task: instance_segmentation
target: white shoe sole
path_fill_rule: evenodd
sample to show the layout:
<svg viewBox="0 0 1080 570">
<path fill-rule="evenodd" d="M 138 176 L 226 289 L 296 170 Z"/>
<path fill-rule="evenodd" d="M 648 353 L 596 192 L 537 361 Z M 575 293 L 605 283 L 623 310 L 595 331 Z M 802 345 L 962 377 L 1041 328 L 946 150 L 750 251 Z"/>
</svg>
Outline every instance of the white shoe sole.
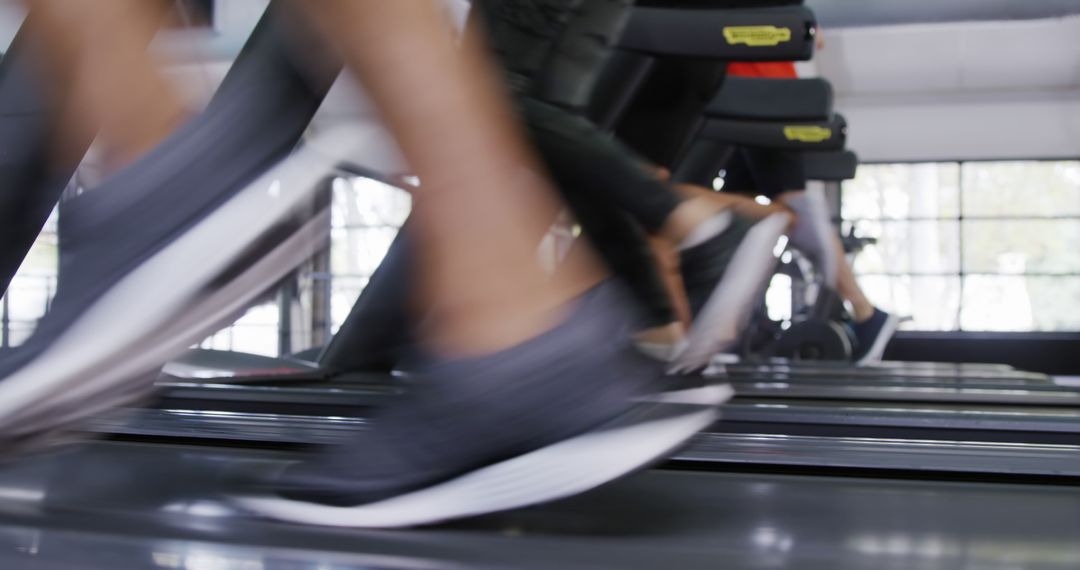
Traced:
<svg viewBox="0 0 1080 570">
<path fill-rule="evenodd" d="M 706 367 L 713 356 L 729 348 L 736 340 L 752 314 L 754 300 L 764 289 L 776 266 L 774 251 L 778 240 L 783 236 L 789 221 L 786 214 L 773 214 L 756 223 L 739 245 L 724 276 L 695 320 L 689 332 L 686 345 L 673 361 L 669 371 L 674 373 L 698 370 Z"/>
<path fill-rule="evenodd" d="M 143 392 L 124 388 L 126 383 L 147 381 L 163 363 L 196 342 L 227 317 L 236 314 L 268 287 L 301 263 L 326 239 L 328 228 L 325 218 L 310 220 L 260 259 L 223 284 L 217 281 L 277 225 L 293 218 L 311 200 L 321 181 L 334 172 L 338 157 L 363 152 L 363 144 L 342 129 L 326 133 L 276 166 L 118 282 L 33 361 L 0 383 L 0 433 L 26 434 L 62 426 L 108 406 L 112 402 L 94 402 L 93 397 L 112 392 Z M 56 418 L 50 411 L 62 412 Z"/>
<path fill-rule="evenodd" d="M 310 256 L 313 244 L 325 243 L 330 222 L 325 211 L 314 218 L 301 229 L 227 285 L 196 301 L 191 302 L 190 306 L 201 310 L 186 313 L 167 323 L 153 335 L 143 339 L 139 346 L 133 346 L 129 349 L 151 363 L 155 354 L 167 354 L 166 360 L 204 338 L 207 333 L 235 319 L 248 305 L 252 299 L 266 289 L 267 283 L 274 283 Z M 17 433 L 32 433 L 69 425 L 100 413 L 146 399 L 154 389 L 159 361 L 151 364 L 149 375 L 124 376 L 131 367 L 115 365 L 87 378 L 92 380 L 80 383 L 30 409 L 23 411 L 11 419 Z"/>
<path fill-rule="evenodd" d="M 509 510 L 552 501 L 583 493 L 643 468 L 666 457 L 716 420 L 717 412 L 714 407 L 679 414 L 641 419 L 622 425 L 588 433 L 470 473 L 432 487 L 374 503 L 356 507 L 336 507 L 278 498 L 246 497 L 234 499 L 242 508 L 266 517 L 303 524 L 360 528 L 392 528 L 409 527 Z M 645 404 L 658 410 L 667 406 Z"/>
<path fill-rule="evenodd" d="M 880 362 L 884 354 L 885 349 L 898 328 L 900 320 L 896 315 L 889 314 L 884 325 L 879 333 L 875 338 L 874 342 L 869 351 L 861 358 L 856 363 L 857 366 L 864 366 L 874 364 Z"/>
<path fill-rule="evenodd" d="M 715 406 L 725 403 L 735 395 L 733 388 L 727 384 L 718 383 L 701 387 L 667 391 L 649 396 L 642 401 L 673 404 L 711 406 Z"/>
</svg>

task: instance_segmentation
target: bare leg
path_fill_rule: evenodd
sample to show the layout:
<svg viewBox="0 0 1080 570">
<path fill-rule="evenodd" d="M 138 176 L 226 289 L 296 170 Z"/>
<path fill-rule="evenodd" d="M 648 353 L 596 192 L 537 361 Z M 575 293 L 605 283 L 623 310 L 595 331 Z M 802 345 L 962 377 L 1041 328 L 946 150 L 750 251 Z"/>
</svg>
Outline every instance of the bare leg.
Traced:
<svg viewBox="0 0 1080 570">
<path fill-rule="evenodd" d="M 835 289 L 837 285 L 839 266 L 845 262 L 842 255 L 838 257 L 834 238 L 835 230 L 830 220 L 823 190 L 819 185 L 809 187 L 805 190 L 786 192 L 775 199 L 794 211 L 798 219 L 790 233 L 791 244 L 809 258 L 823 277 L 824 285 Z"/>
<path fill-rule="evenodd" d="M 857 282 L 845 255 L 841 241 L 823 209 L 821 204 L 815 203 L 816 197 L 810 194 L 816 190 L 811 189 L 804 192 L 790 192 L 783 195 L 780 200 L 798 212 L 799 219 L 792 235 L 792 244 L 803 250 L 819 267 L 826 277 L 827 282 L 833 285 L 842 298 L 851 303 L 855 322 L 864 322 L 873 315 L 874 309 Z"/>
<path fill-rule="evenodd" d="M 649 240 L 658 263 L 662 278 L 671 296 L 678 321 L 659 331 L 662 337 L 666 335 L 675 335 L 679 338 L 685 335 L 685 329 L 690 326 L 691 318 L 689 304 L 686 295 L 680 268 L 678 251 L 669 245 L 666 240 L 655 237 Z"/>
<path fill-rule="evenodd" d="M 557 206 L 519 132 L 494 70 L 488 65 L 479 46 L 468 43 L 458 51 L 435 4 L 426 1 L 330 0 L 295 4 L 310 10 L 328 37 L 337 38 L 348 65 L 358 72 L 422 182 L 414 204 L 421 302 L 434 308 L 424 337 L 437 348 L 454 353 L 485 353 L 523 342 L 554 325 L 553 313 L 574 296 L 575 289 L 564 280 L 548 280 L 536 261 L 537 242 Z"/>
<path fill-rule="evenodd" d="M 661 360 L 671 360 L 684 343 L 692 320 L 689 302 L 686 293 L 681 272 L 678 252 L 665 238 L 653 237 L 649 240 L 653 254 L 656 259 L 660 278 L 670 299 L 677 320 L 662 326 L 655 326 L 641 331 L 635 336 L 639 349 Z"/>
<path fill-rule="evenodd" d="M 685 200 L 669 215 L 665 223 L 658 232 L 657 237 L 666 241 L 670 247 L 677 247 L 688 237 L 690 233 L 702 223 L 712 218 L 729 207 L 728 203 L 717 201 L 711 195 L 715 192 L 694 192 L 685 190 L 693 186 L 685 185 L 674 185 L 673 189 Z M 672 174 L 666 167 L 653 165 L 652 170 L 658 179 L 665 182 L 669 182 Z M 662 245 L 654 243 L 654 247 Z"/>
<path fill-rule="evenodd" d="M 745 218 L 756 220 L 762 220 L 776 214 L 786 215 L 790 219 L 789 226 L 795 224 L 795 215 L 785 206 L 778 203 L 763 205 L 750 198 L 735 194 L 718 192 L 692 184 L 679 184 L 674 187 L 689 203 L 696 201 L 707 201 L 717 210 L 729 210 Z M 666 271 L 665 275 L 671 294 L 675 300 L 676 307 L 684 308 L 688 316 L 689 305 L 684 288 L 682 286 L 677 253 L 670 247 L 666 247 L 658 241 L 653 244 L 658 249 L 657 254 L 658 258 L 668 260 L 668 264 L 664 265 Z"/>
<path fill-rule="evenodd" d="M 679 185 L 677 190 L 688 198 L 711 195 L 712 199 L 743 216 L 755 219 L 762 219 L 776 213 L 787 213 L 791 219 L 791 230 L 799 223 L 799 218 L 786 204 L 783 199 L 764 205 L 746 197 L 732 194 L 717 193 L 695 185 Z M 842 243 L 834 231 L 829 233 L 833 254 L 838 261 L 836 282 L 838 291 L 842 298 L 852 304 L 854 322 L 864 322 L 873 316 L 875 308 L 858 284 L 850 266 L 847 262 Z"/>
<path fill-rule="evenodd" d="M 835 246 L 840 259 L 837 283 L 837 290 L 843 299 L 847 300 L 852 306 L 854 322 L 864 322 L 873 316 L 875 307 L 868 299 L 859 285 L 846 258 L 841 240 L 836 235 L 835 240 Z"/>
<path fill-rule="evenodd" d="M 677 247 L 697 228 L 703 223 L 728 208 L 727 204 L 717 201 L 710 196 L 696 193 L 680 192 L 684 200 L 668 217 L 664 225 L 658 233 L 658 237 L 667 241 L 671 247 Z M 664 175 L 670 175 L 666 169 L 660 169 L 659 172 Z"/>
<path fill-rule="evenodd" d="M 157 0 L 27 0 L 28 6 L 35 11 L 37 31 L 47 49 L 47 69 L 63 98 L 64 105 L 56 129 L 59 153 L 68 152 L 62 145 L 65 140 L 85 140 L 85 136 L 100 132 L 111 167 L 116 168 L 133 160 L 156 145 L 176 127 L 189 112 L 159 72 L 160 64 L 147 53 L 146 47 L 162 23 L 166 5 Z"/>
<path fill-rule="evenodd" d="M 563 258 L 556 263 L 552 279 L 558 282 L 564 287 L 568 287 L 578 294 L 583 293 L 607 279 L 611 276 L 602 263 L 600 263 L 587 239 L 583 237 L 578 237 L 573 240 Z"/>
<path fill-rule="evenodd" d="M 778 213 L 787 215 L 790 219 L 793 226 L 796 222 L 796 217 L 790 209 L 781 203 L 761 204 L 748 197 L 736 194 L 718 192 L 696 185 L 682 184 L 676 186 L 676 190 L 685 197 L 689 199 L 700 198 L 706 198 L 724 209 L 730 209 L 734 212 L 744 217 L 756 220 L 761 220 Z"/>
</svg>

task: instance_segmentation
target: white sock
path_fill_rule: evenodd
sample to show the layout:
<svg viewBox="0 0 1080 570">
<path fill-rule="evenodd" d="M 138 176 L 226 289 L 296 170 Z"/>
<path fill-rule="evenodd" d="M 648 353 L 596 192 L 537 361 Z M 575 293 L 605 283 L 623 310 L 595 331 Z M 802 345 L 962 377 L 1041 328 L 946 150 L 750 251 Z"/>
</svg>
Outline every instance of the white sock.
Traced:
<svg viewBox="0 0 1080 570">
<path fill-rule="evenodd" d="M 681 340 L 674 343 L 661 343 L 637 340 L 634 344 L 638 351 L 651 358 L 663 362 L 671 362 L 684 348 L 686 344 L 686 340 Z"/>
<path fill-rule="evenodd" d="M 784 202 L 798 215 L 797 223 L 789 235 L 790 243 L 808 257 L 822 275 L 827 286 L 835 288 L 838 277 L 840 260 L 836 251 L 833 234 L 834 230 L 830 218 L 823 188 L 818 183 L 810 186 L 803 192 L 792 193 L 784 197 Z"/>
<path fill-rule="evenodd" d="M 677 249 L 682 250 L 686 250 L 701 244 L 718 235 L 728 228 L 732 222 L 732 213 L 728 210 L 724 210 L 699 224 L 682 240 Z"/>
</svg>

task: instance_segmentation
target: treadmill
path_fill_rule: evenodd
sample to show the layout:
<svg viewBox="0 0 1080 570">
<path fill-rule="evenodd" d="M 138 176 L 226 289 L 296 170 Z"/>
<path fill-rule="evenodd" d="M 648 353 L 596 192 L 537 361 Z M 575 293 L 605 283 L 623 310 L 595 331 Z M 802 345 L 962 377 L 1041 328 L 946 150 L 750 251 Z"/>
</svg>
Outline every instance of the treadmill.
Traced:
<svg viewBox="0 0 1080 570">
<path fill-rule="evenodd" d="M 728 77 L 704 110 L 703 122 L 698 130 L 690 135 L 691 140 L 675 170 L 675 179 L 708 187 L 728 162 L 735 147 L 742 146 L 798 151 L 803 155 L 808 179 L 837 183 L 854 177 L 859 161 L 853 152 L 843 150 L 846 140 L 846 123 L 842 117 L 833 113 L 833 92 L 828 82 L 821 79 L 785 79 Z M 725 365 L 729 373 L 739 376 L 778 374 L 788 378 L 810 376 L 865 377 L 1008 378 L 1016 380 L 1017 384 L 1052 382 L 1048 375 L 1019 371 L 1005 365 L 889 362 L 855 368 L 850 362 L 823 360 L 796 360 L 757 357 Z"/>
<path fill-rule="evenodd" d="M 334 418 L 325 422 L 346 430 L 402 392 L 408 379 L 385 373 L 395 356 L 384 351 L 388 335 L 400 334 L 404 316 L 396 312 L 403 291 L 392 276 L 403 269 L 400 236 L 336 337 L 314 363 L 296 359 L 273 359 L 226 352 L 197 351 L 166 367 L 165 394 L 155 408 L 134 412 L 124 420 L 112 419 L 91 428 L 97 431 L 116 432 L 132 437 L 161 436 L 175 428 L 178 438 L 244 438 L 234 432 L 248 430 L 270 444 L 281 438 L 301 444 L 319 439 L 318 418 Z M 889 428 L 900 439 L 957 440 L 958 434 L 973 441 L 1061 443 L 1075 432 L 1075 419 L 1067 408 L 1080 404 L 1080 392 L 1033 382 L 1021 385 L 1002 378 L 958 378 L 954 376 L 846 378 L 832 373 L 804 378 L 789 377 L 774 370 L 747 374 L 721 369 L 735 385 L 738 397 L 725 408 L 725 419 L 712 432 L 775 436 L 872 437 L 876 430 Z M 304 434 L 288 439 L 274 424 L 285 415 L 297 420 L 294 432 Z M 791 57 L 804 51 L 802 44 L 782 54 L 762 57 Z M 775 125 L 749 125 L 758 132 L 778 132 Z M 732 111 L 717 112 L 730 120 L 749 122 Z M 639 35 L 645 28 L 639 12 L 634 13 Z M 808 87 L 824 93 L 820 82 L 809 81 Z M 800 7 L 801 22 L 813 21 Z M 689 12 L 691 23 L 701 18 L 701 13 Z M 1033 417 L 1032 421 L 1016 421 L 1023 413 Z M 703 49 L 722 50 L 728 47 L 707 45 Z M 804 108 L 811 98 L 799 98 Z M 945 436 L 948 427 L 957 437 Z"/>
<path fill-rule="evenodd" d="M 289 445 L 306 446 L 313 442 L 199 438 L 181 440 L 174 434 L 168 442 L 154 436 L 78 445 L 0 466 L 0 563 L 15 568 L 356 568 L 653 568 L 661 565 L 681 568 L 750 567 L 854 568 L 943 566 L 1075 568 L 1080 556 L 1080 496 L 1075 491 L 1075 446 L 1060 444 L 1016 444 L 848 438 L 847 456 L 814 446 L 839 444 L 810 436 L 712 440 L 713 449 L 697 442 L 673 461 L 582 496 L 547 505 L 402 532 L 318 528 L 263 521 L 236 512 L 220 499 L 219 482 L 221 473 L 242 462 L 284 463 L 297 457 Z M 314 416 L 313 428 L 362 429 L 362 417 Z M 271 415 L 266 425 L 283 433 L 304 428 L 293 417 Z M 779 466 L 765 459 L 780 454 L 784 444 L 804 457 Z M 872 455 L 892 465 L 852 467 L 848 464 L 881 448 L 889 451 Z M 243 420 L 243 413 L 219 412 L 210 415 L 223 422 Z M 351 396 L 343 387 L 338 394 L 321 392 L 341 405 Z M 742 462 L 715 459 L 736 457 L 742 448 Z M 228 389 L 256 388 L 233 383 Z"/>
<path fill-rule="evenodd" d="M 77 169 L 79 161 L 89 148 L 92 141 L 90 136 L 66 141 L 71 151 L 61 158 L 51 156 L 50 124 L 65 102 L 46 87 L 35 67 L 34 52 L 41 49 L 29 32 L 35 15 L 30 13 L 0 62 L 0 176 L 0 269 L 0 296 L 4 295 L 10 283 Z"/>
<path fill-rule="evenodd" d="M 749 462 L 740 466 L 713 463 L 688 451 L 675 460 L 584 495 L 545 505 L 412 530 L 372 531 L 301 526 L 255 519 L 233 509 L 220 493 L 220 474 L 245 462 L 282 463 L 296 459 L 295 451 L 249 447 L 106 441 L 75 446 L 0 467 L 0 559 L 7 567 L 30 568 L 349 568 L 652 568 L 662 565 L 681 568 L 750 567 L 850 568 L 885 567 L 1073 568 L 1080 559 L 1080 501 L 1075 478 L 978 472 L 940 472 L 911 466 L 910 449 L 895 447 L 892 468 L 871 472 L 814 464 L 778 472 Z M 754 446 L 766 453 L 769 443 L 757 441 Z M 805 441 L 807 457 L 817 450 Z"/>
<path fill-rule="evenodd" d="M 209 381 L 219 372 L 218 378 L 227 381 L 259 381 L 262 376 L 269 382 L 286 379 L 324 381 L 349 375 L 349 371 L 389 372 L 399 359 L 394 349 L 408 344 L 408 331 L 401 325 L 408 320 L 404 312 L 406 292 L 400 284 L 408 277 L 404 251 L 407 246 L 403 233 L 396 239 L 337 334 L 318 355 L 305 355 L 316 362 L 287 358 L 275 362 L 240 354 L 233 356 L 212 351 L 196 351 L 168 365 L 165 376 Z M 647 57 L 675 49 L 678 54 L 719 59 L 746 58 L 769 59 L 807 59 L 813 50 L 813 14 L 802 6 L 792 5 L 765 9 L 721 10 L 684 10 L 640 8 L 634 10 L 620 48 L 634 51 L 635 65 L 648 68 Z M 718 28 L 748 26 L 752 23 L 794 29 L 790 40 L 774 46 L 748 46 L 737 43 L 733 45 L 715 34 L 698 35 L 698 41 L 684 41 L 673 47 L 657 46 L 650 38 L 684 27 L 699 29 L 703 21 Z M 605 92 L 632 92 L 634 83 L 641 75 L 619 68 L 617 76 L 603 78 L 601 83 L 613 86 Z M 726 6 L 732 4 L 730 0 L 719 4 Z"/>
</svg>

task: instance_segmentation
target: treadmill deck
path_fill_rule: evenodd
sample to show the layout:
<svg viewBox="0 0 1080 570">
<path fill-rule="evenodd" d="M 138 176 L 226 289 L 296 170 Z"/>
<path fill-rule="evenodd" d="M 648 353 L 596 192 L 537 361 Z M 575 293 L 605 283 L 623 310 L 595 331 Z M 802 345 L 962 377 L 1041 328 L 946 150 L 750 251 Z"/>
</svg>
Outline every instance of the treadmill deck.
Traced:
<svg viewBox="0 0 1080 570">
<path fill-rule="evenodd" d="M 827 569 L 941 567 L 994 568 L 1076 568 L 1080 563 L 1080 493 L 1073 487 L 984 484 L 652 470 L 582 496 L 548 505 L 446 525 L 405 531 L 355 531 L 298 526 L 253 519 L 225 508 L 200 474 L 206 465 L 219 465 L 240 459 L 282 461 L 290 456 L 275 452 L 96 442 L 0 468 L 0 568 L 249 568 L 253 569 L 442 568 L 775 568 L 790 567 Z"/>
</svg>

